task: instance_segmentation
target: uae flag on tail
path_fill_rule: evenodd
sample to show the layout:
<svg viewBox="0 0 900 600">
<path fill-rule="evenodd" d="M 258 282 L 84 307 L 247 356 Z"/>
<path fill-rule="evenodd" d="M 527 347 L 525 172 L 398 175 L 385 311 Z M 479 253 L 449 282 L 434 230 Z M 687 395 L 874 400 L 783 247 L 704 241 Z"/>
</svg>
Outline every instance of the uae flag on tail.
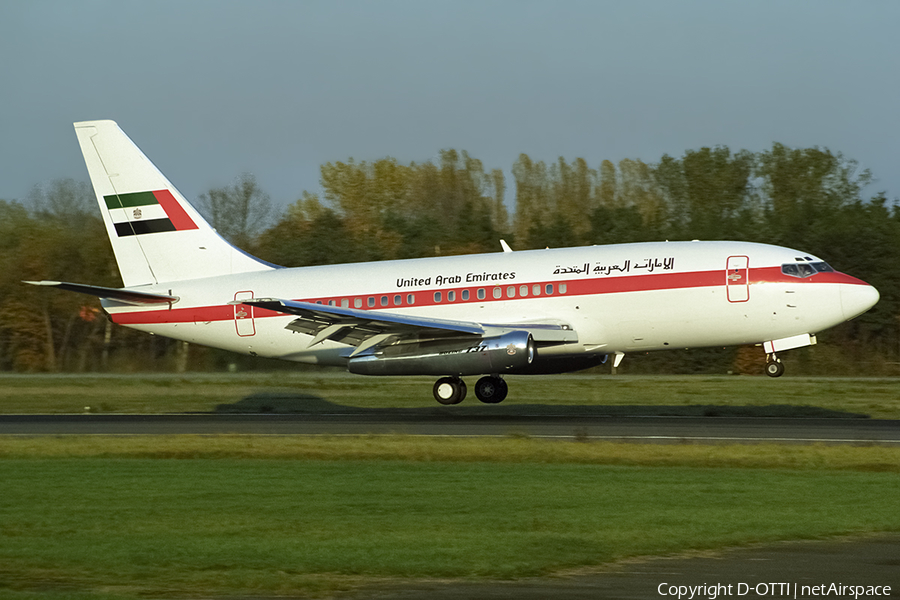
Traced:
<svg viewBox="0 0 900 600">
<path fill-rule="evenodd" d="M 165 232 L 198 229 L 198 227 L 173 196 L 169 190 L 161 190 L 103 196 L 119 237 Z"/>
</svg>

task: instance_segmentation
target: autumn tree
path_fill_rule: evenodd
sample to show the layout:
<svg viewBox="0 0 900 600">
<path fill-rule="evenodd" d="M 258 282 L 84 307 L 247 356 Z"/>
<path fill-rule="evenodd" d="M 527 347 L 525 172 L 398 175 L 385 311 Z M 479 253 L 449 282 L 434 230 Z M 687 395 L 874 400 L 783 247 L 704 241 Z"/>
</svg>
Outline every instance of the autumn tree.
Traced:
<svg viewBox="0 0 900 600">
<path fill-rule="evenodd" d="M 197 200 L 198 208 L 222 237 L 244 250 L 251 247 L 256 237 L 269 225 L 271 213 L 271 202 L 268 194 L 261 189 L 252 173 L 243 173 L 232 185 L 218 188 L 213 188 L 199 196 Z"/>
<path fill-rule="evenodd" d="M 733 155 L 727 147 L 720 146 L 715 148 L 704 148 L 686 151 L 681 160 L 665 155 L 652 171 L 668 209 L 670 236 L 680 239 L 735 239 L 740 220 L 749 208 L 750 179 L 754 164 L 754 156 L 745 150 Z"/>
<path fill-rule="evenodd" d="M 104 226 L 97 213 L 96 202 L 88 186 L 69 180 L 59 180 L 35 189 L 29 197 L 33 204 L 31 210 L 18 203 L 0 202 L 0 354 L 4 368 L 29 371 L 84 370 L 93 358 L 92 352 L 102 346 L 105 321 L 100 316 L 99 304 L 94 298 L 24 285 L 21 280 L 52 280 L 86 282 L 109 286 L 121 286 Z"/>
<path fill-rule="evenodd" d="M 778 244 L 810 245 L 821 248 L 823 226 L 833 219 L 841 208 L 861 200 L 861 191 L 873 180 L 869 170 L 859 170 L 857 163 L 827 149 L 815 148 L 792 149 L 776 142 L 771 149 L 760 154 L 757 175 L 763 180 L 760 190 L 771 241 Z"/>
</svg>

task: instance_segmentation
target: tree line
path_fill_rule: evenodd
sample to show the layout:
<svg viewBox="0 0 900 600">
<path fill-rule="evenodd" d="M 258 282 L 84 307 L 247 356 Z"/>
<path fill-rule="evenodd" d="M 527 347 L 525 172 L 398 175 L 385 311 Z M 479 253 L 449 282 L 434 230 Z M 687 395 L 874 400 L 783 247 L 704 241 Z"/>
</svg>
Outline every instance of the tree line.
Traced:
<svg viewBox="0 0 900 600">
<path fill-rule="evenodd" d="M 804 371 L 900 373 L 900 205 L 884 193 L 865 194 L 874 177 L 852 160 L 823 148 L 791 148 L 777 143 L 762 152 L 733 151 L 723 146 L 686 151 L 681 157 L 664 156 L 656 163 L 628 159 L 591 166 L 582 158 L 545 163 L 521 153 L 512 166 L 510 183 L 502 169 L 489 169 L 465 151 L 443 150 L 433 161 L 404 164 L 392 158 L 326 163 L 320 167 L 321 193 L 307 192 L 277 215 L 268 196 L 252 175 L 243 174 L 230 185 L 209 190 L 197 199 L 197 206 L 224 237 L 262 259 L 285 267 L 499 251 L 501 237 L 518 250 L 538 248 L 664 240 L 721 239 L 770 243 L 795 248 L 827 260 L 837 269 L 855 275 L 879 288 L 882 300 L 871 312 L 819 336 L 820 345 L 799 353 Z M 131 369 L 153 363 L 165 368 L 216 368 L 239 359 L 203 349 L 190 348 L 190 362 L 183 345 L 110 325 L 92 299 L 19 284 L 22 279 L 52 279 L 118 286 L 121 282 L 89 184 L 64 179 L 36 187 L 24 202 L 0 202 L 0 371 L 81 371 Z M 660 372 L 743 370 L 749 351 L 723 349 L 653 355 L 636 362 L 630 369 Z"/>
</svg>

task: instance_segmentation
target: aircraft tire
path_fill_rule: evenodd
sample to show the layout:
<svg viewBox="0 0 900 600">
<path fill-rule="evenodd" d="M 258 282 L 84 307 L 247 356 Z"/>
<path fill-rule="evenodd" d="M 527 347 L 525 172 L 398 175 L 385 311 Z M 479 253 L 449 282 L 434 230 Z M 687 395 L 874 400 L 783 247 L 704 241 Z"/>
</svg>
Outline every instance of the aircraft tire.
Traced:
<svg viewBox="0 0 900 600">
<path fill-rule="evenodd" d="M 766 364 L 765 371 L 768 376 L 773 377 L 779 377 L 783 375 L 785 370 L 783 363 L 779 361 L 773 361 Z"/>
<path fill-rule="evenodd" d="M 502 378 L 495 376 L 485 376 L 478 380 L 475 386 L 475 392 L 476 396 L 481 402 L 489 404 L 496 404 L 502 402 L 506 397 L 508 393 L 508 385 Z"/>
<path fill-rule="evenodd" d="M 458 404 L 463 401 L 467 393 L 467 387 L 465 383 L 462 379 L 455 377 L 443 377 L 434 384 L 433 391 L 434 398 L 441 404 L 446 405 L 453 405 Z"/>
</svg>

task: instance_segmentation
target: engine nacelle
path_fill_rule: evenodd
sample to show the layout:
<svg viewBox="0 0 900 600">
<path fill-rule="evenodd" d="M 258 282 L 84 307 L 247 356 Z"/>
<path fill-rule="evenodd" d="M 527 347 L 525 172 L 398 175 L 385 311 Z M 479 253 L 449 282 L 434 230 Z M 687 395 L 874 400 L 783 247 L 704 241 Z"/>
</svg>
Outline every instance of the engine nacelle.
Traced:
<svg viewBox="0 0 900 600">
<path fill-rule="evenodd" d="M 514 331 L 500 336 L 488 338 L 439 340 L 387 346 L 371 354 L 360 355 L 349 360 L 347 369 L 353 373 L 367 375 L 458 375 L 496 374 L 523 370 L 534 361 L 535 353 L 534 344 L 531 334 L 525 331 Z"/>
<path fill-rule="evenodd" d="M 604 354 L 591 354 L 585 353 L 554 356 L 545 354 L 543 347 L 537 350 L 537 358 L 524 369 L 517 369 L 509 371 L 510 374 L 533 375 L 568 373 L 588 369 L 605 363 L 608 357 Z"/>
</svg>

